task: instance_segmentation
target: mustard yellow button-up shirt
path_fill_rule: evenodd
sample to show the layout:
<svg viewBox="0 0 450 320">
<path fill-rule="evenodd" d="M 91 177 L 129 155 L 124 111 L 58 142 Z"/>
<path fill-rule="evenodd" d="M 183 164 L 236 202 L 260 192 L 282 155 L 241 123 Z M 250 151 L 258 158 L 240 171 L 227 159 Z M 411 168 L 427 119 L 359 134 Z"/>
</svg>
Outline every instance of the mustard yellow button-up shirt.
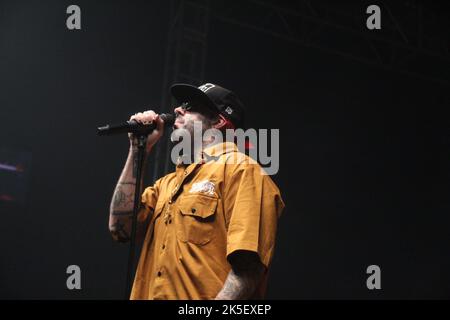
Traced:
<svg viewBox="0 0 450 320">
<path fill-rule="evenodd" d="M 231 267 L 227 259 L 229 255 L 237 250 L 247 250 L 257 253 L 262 263 L 268 268 L 274 252 L 277 221 L 284 207 L 279 190 L 270 177 L 263 174 L 261 167 L 245 154 L 239 152 L 235 144 L 227 142 L 204 149 L 202 161 L 188 165 L 177 164 L 176 171 L 156 181 L 154 185 L 146 188 L 142 195 L 142 202 L 146 208 L 139 214 L 139 220 L 144 221 L 151 215 L 150 221 L 142 249 L 130 299 L 214 299 L 223 286 Z M 254 298 L 262 298 L 265 292 L 265 276 Z"/>
</svg>

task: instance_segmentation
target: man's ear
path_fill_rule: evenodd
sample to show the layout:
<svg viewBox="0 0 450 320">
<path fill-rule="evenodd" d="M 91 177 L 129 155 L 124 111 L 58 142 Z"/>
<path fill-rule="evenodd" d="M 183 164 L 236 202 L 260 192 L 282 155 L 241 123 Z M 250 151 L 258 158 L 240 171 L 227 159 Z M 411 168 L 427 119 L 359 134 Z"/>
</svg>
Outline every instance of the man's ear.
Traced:
<svg viewBox="0 0 450 320">
<path fill-rule="evenodd" d="M 223 115 L 219 114 L 218 119 L 218 120 L 213 126 L 213 128 L 220 130 L 221 129 L 228 125 L 228 122 Z"/>
</svg>

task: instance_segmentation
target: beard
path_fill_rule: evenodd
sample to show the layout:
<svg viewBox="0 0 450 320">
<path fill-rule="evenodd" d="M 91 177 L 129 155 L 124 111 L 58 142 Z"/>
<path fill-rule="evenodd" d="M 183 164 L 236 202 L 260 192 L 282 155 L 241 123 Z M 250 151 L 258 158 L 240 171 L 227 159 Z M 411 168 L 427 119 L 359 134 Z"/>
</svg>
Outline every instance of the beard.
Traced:
<svg viewBox="0 0 450 320">
<path fill-rule="evenodd" d="M 175 123 L 179 122 L 179 126 L 173 125 L 174 130 L 186 130 L 192 138 L 201 136 L 202 137 L 206 130 L 212 128 L 212 123 L 204 116 L 200 114 L 195 114 L 195 116 L 189 115 L 183 117 L 179 115 L 175 118 Z"/>
<path fill-rule="evenodd" d="M 172 147 L 181 143 L 190 145 L 190 154 L 183 154 L 182 158 L 189 159 L 190 163 L 194 162 L 198 157 L 200 153 L 203 149 L 205 143 L 203 139 L 205 131 L 212 128 L 212 122 L 207 119 L 207 118 L 200 114 L 190 115 L 191 114 L 183 116 L 178 115 L 175 121 L 174 130 L 172 133 L 171 138 Z"/>
</svg>

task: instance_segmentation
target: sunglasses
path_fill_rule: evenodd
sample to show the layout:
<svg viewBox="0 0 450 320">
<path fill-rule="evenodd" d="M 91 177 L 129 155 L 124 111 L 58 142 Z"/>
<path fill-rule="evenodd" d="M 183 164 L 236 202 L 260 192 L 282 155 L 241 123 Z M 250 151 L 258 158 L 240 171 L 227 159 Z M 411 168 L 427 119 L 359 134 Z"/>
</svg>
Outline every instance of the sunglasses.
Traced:
<svg viewBox="0 0 450 320">
<path fill-rule="evenodd" d="M 210 115 L 214 115 L 215 113 L 209 109 L 209 108 L 197 103 L 193 102 L 185 102 L 180 105 L 180 107 L 185 111 L 198 112 L 198 113 Z"/>
<path fill-rule="evenodd" d="M 192 104 L 188 102 L 185 102 L 180 105 L 181 109 L 183 109 L 185 111 L 195 111 L 192 109 L 195 109 L 193 105 Z"/>
</svg>

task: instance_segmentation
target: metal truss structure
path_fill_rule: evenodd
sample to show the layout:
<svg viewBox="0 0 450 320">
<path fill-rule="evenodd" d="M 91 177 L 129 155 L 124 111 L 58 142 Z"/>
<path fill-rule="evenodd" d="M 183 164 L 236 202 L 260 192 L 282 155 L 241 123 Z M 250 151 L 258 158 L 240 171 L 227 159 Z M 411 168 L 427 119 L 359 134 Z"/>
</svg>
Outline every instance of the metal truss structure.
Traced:
<svg viewBox="0 0 450 320">
<path fill-rule="evenodd" d="M 366 21 L 369 16 L 366 11 L 369 4 L 362 0 L 359 4 L 351 1 L 311 0 L 279 1 L 245 0 L 247 1 L 224 1 L 216 2 L 212 12 L 213 18 L 268 34 L 272 36 L 341 56 L 363 63 L 403 73 L 427 80 L 450 84 L 450 56 L 449 17 L 437 10 L 441 9 L 419 1 L 375 1 L 381 10 L 381 30 L 369 30 L 366 26 Z"/>
<path fill-rule="evenodd" d="M 193 1 L 181 0 L 170 0 L 170 14 L 168 36 L 165 61 L 163 85 L 162 90 L 161 113 L 171 113 L 174 105 L 168 94 L 170 87 L 173 83 L 188 83 L 197 86 L 201 84 L 204 78 L 207 48 L 207 38 L 210 16 L 209 0 L 197 0 Z M 153 180 L 170 171 L 171 167 L 169 141 L 168 137 L 164 137 L 157 145 L 157 149 L 153 158 Z"/>
<path fill-rule="evenodd" d="M 206 62 L 208 27 L 210 19 L 236 25 L 269 35 L 277 38 L 296 43 L 378 68 L 399 72 L 413 77 L 446 85 L 450 84 L 450 51 L 449 22 L 440 9 L 418 1 L 376 1 L 381 10 L 381 30 L 370 30 L 365 26 L 369 14 L 365 11 L 370 3 L 326 0 L 295 0 L 291 1 L 249 0 L 232 1 L 220 0 L 171 0 L 170 21 L 162 94 L 161 112 L 170 112 L 173 105 L 168 99 L 169 88 L 172 83 L 183 82 L 198 85 L 203 82 Z M 168 143 L 159 143 L 154 162 L 153 178 L 158 177 L 168 172 L 170 166 Z"/>
</svg>

